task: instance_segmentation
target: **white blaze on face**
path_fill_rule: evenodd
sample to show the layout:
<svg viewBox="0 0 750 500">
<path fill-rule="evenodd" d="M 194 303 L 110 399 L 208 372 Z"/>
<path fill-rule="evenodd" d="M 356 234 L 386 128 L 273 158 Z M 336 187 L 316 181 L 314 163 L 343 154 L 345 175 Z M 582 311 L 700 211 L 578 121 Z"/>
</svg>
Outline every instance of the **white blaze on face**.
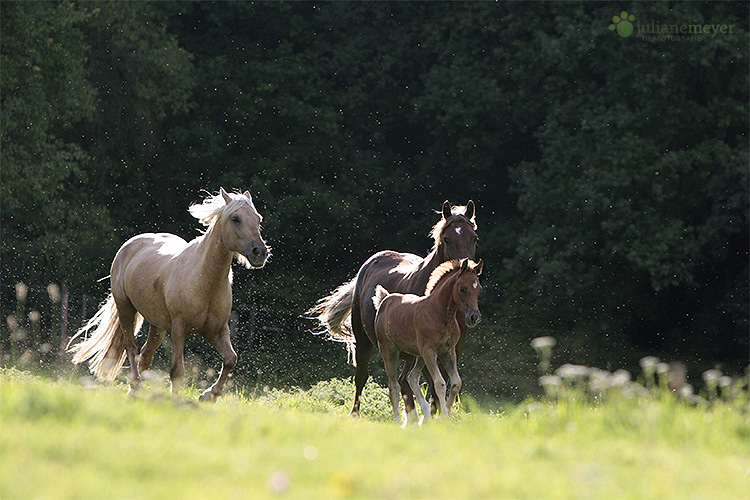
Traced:
<svg viewBox="0 0 750 500">
<path fill-rule="evenodd" d="M 478 283 L 479 282 L 475 281 L 472 286 L 473 286 L 474 289 L 476 289 L 478 285 Z"/>
<path fill-rule="evenodd" d="M 455 227 L 455 231 L 459 236 L 461 233 L 461 227 L 457 227 L 456 229 Z"/>
</svg>

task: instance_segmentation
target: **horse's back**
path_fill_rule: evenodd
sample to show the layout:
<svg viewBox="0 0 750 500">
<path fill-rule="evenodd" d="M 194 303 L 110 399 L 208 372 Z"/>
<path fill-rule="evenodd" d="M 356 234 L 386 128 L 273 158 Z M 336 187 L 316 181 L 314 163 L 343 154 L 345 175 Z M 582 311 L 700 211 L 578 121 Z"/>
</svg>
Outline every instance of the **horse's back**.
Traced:
<svg viewBox="0 0 750 500">
<path fill-rule="evenodd" d="M 169 263 L 187 247 L 188 243 L 183 239 L 175 235 L 167 233 L 144 233 L 131 238 L 120 247 L 112 263 L 112 272 L 123 270 L 129 267 L 145 267 L 144 271 L 150 268 L 159 268 Z"/>
<path fill-rule="evenodd" d="M 133 305 L 148 321 L 166 329 L 170 328 L 170 319 L 165 306 L 164 290 L 171 266 L 175 265 L 175 259 L 188 247 L 188 243 L 178 236 L 167 233 L 145 233 L 136 236 L 125 242 L 118 251 L 113 261 L 111 269 L 111 282 L 112 292 L 116 299 L 124 300 L 126 297 Z"/>
<path fill-rule="evenodd" d="M 386 336 L 398 346 L 399 350 L 415 355 L 419 355 L 419 351 L 417 333 L 421 304 L 424 298 L 413 294 L 391 293 L 382 300 L 376 314 L 374 325 L 376 338 L 382 338 Z"/>
<path fill-rule="evenodd" d="M 376 311 L 372 300 L 377 286 L 381 285 L 391 293 L 412 293 L 415 283 L 405 279 L 417 270 L 423 259 L 413 254 L 390 251 L 381 251 L 369 258 L 361 267 L 357 275 L 353 298 L 353 312 L 359 310 L 361 324 L 367 337 L 374 343 L 376 342 L 374 328 Z"/>
</svg>

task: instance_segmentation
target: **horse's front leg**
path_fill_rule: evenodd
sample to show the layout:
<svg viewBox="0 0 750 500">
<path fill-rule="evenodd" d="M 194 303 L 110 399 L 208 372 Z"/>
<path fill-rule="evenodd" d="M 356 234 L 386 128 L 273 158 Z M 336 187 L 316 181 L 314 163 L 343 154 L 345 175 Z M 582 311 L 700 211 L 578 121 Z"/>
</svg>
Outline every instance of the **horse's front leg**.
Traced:
<svg viewBox="0 0 750 500">
<path fill-rule="evenodd" d="M 457 369 L 457 354 L 455 348 L 440 358 L 450 372 L 450 385 L 447 406 L 448 412 L 450 412 L 462 385 L 462 382 Z"/>
<path fill-rule="evenodd" d="M 447 416 L 448 412 L 445 399 L 447 385 L 441 373 L 437 360 L 437 355 L 434 351 L 425 349 L 422 354 L 427 370 L 432 378 L 440 409 L 441 416 Z"/>
<path fill-rule="evenodd" d="M 200 400 L 205 401 L 214 401 L 222 392 L 229 375 L 237 363 L 238 357 L 231 344 L 229 327 L 226 324 L 217 334 L 209 335 L 204 335 L 204 337 L 211 345 L 215 347 L 222 357 L 223 361 L 222 368 L 217 381 L 208 389 L 201 394 Z"/>
<path fill-rule="evenodd" d="M 177 395 L 181 386 L 185 371 L 184 362 L 184 344 L 186 339 L 187 333 L 184 327 L 179 323 L 175 321 L 172 328 L 171 335 L 172 357 L 172 366 L 170 372 L 171 390 L 173 395 Z"/>
<path fill-rule="evenodd" d="M 464 315 L 459 311 L 456 315 L 460 333 L 458 342 L 455 348 L 456 354 L 456 359 L 461 356 L 462 349 L 468 334 L 468 326 L 466 325 Z M 428 384 L 428 390 L 430 397 L 430 402 L 433 416 L 436 414 L 438 406 L 437 396 L 432 379 L 427 370 L 423 370 L 423 371 Z M 450 367 L 446 364 L 446 368 L 450 371 Z M 451 376 L 450 372 L 445 375 Z"/>
</svg>

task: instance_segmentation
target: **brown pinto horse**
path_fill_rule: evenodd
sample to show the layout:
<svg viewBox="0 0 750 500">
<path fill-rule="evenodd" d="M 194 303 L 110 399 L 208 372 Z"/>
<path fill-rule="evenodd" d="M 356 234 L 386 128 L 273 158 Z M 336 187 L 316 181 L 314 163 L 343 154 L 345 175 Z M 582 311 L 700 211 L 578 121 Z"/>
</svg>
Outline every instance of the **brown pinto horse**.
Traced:
<svg viewBox="0 0 750 500">
<path fill-rule="evenodd" d="M 423 297 L 412 294 L 389 293 L 384 287 L 377 285 L 373 302 L 376 311 L 375 330 L 378 346 L 383 358 L 388 378 L 389 394 L 396 422 L 400 423 L 399 404 L 400 385 L 397 374 L 399 355 L 404 352 L 418 358 L 406 377 L 412 392 L 417 398 L 425 421 L 431 418 L 431 408 L 425 399 L 419 386 L 420 374 L 425 365 L 432 379 L 442 415 L 448 416 L 461 386 L 461 380 L 458 373 L 456 347 L 461 335 L 457 315 L 461 315 L 468 326 L 474 326 L 482 319 L 478 307 L 478 298 L 481 288 L 478 278 L 483 266 L 482 259 L 477 264 L 468 259 L 447 261 L 433 271 Z M 446 404 L 446 383 L 438 366 L 438 357 L 450 373 L 450 394 Z"/>
<path fill-rule="evenodd" d="M 424 259 L 414 254 L 382 251 L 371 256 L 362 266 L 354 279 L 340 286 L 328 296 L 322 299 L 306 313 L 318 320 L 330 339 L 346 343 L 350 361 L 356 366 L 354 401 L 350 415 L 359 417 L 361 394 L 369 375 L 369 361 L 376 343 L 374 324 L 376 311 L 372 300 L 377 286 L 381 285 L 393 293 L 410 293 L 422 295 L 433 271 L 445 261 L 464 258 L 474 259 L 478 242 L 474 203 L 470 200 L 466 206 L 452 206 L 446 200 L 442 207 L 442 218 L 433 227 L 430 233 L 434 240 L 434 247 Z M 407 414 L 411 415 L 414 409 L 414 400 L 410 389 L 403 379 L 401 383 Z M 456 348 L 459 355 L 467 333 L 467 325 L 460 314 L 457 318 L 461 334 Z"/>
<path fill-rule="evenodd" d="M 171 331 L 172 355 L 171 381 L 173 393 L 177 390 L 185 371 L 183 351 L 186 337 L 199 333 L 222 355 L 223 363 L 218 380 L 200 396 L 200 400 L 213 400 L 220 395 L 230 372 L 237 362 L 237 355 L 231 345 L 228 321 L 231 310 L 231 264 L 234 257 L 248 268 L 262 268 L 271 252 L 260 235 L 261 217 L 254 205 L 249 192 L 230 194 L 221 189 L 219 193 L 189 207 L 189 212 L 208 227 L 205 233 L 188 243 L 178 236 L 166 233 L 137 235 L 124 243 L 113 260 L 110 273 L 111 293 L 97 313 L 75 334 L 68 347 L 76 364 L 88 361 L 90 370 L 101 379 L 115 379 L 127 355 L 130 365 L 130 390 L 137 390 L 141 380 L 140 373 L 150 367 L 155 351 L 164 339 L 166 331 Z M 148 337 L 138 357 L 135 336 L 145 318 L 150 324 Z M 84 336 L 84 340 L 72 345 L 74 338 Z"/>
</svg>

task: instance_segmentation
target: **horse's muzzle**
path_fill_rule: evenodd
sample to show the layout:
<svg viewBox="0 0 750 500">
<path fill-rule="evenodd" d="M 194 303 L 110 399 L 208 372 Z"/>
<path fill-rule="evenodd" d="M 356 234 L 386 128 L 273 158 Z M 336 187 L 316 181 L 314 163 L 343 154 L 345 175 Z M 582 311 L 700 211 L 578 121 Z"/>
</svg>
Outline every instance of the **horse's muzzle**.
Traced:
<svg viewBox="0 0 750 500">
<path fill-rule="evenodd" d="M 465 322 L 468 327 L 473 327 L 477 325 L 481 320 L 481 312 L 477 309 L 470 309 L 465 312 Z"/>
<path fill-rule="evenodd" d="M 268 256 L 268 250 L 266 246 L 254 246 L 250 251 L 245 254 L 245 256 L 248 260 L 253 268 L 262 268 L 265 264 L 267 260 Z"/>
</svg>

